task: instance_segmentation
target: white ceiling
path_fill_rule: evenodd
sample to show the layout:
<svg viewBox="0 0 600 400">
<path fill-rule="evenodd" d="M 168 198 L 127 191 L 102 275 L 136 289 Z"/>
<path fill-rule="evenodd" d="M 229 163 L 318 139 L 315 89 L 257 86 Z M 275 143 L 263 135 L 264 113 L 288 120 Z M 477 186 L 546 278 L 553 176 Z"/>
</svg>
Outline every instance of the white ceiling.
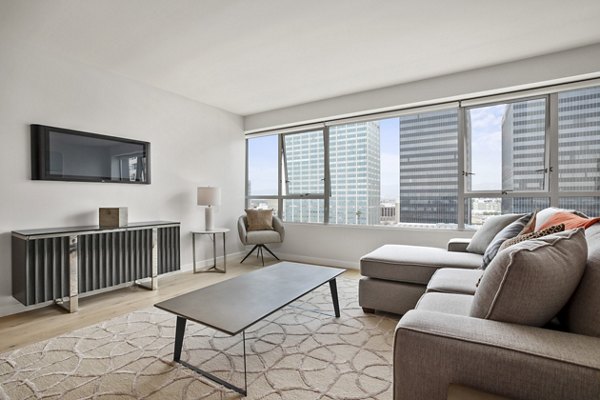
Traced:
<svg viewBox="0 0 600 400">
<path fill-rule="evenodd" d="M 600 0 L 507 0 L 491 2 L 483 0 L 427 1 L 379 0 L 0 0 L 0 39 L 16 42 L 25 41 L 34 46 L 41 46 L 58 55 L 77 60 L 186 97 L 243 115 L 515 60 L 600 42 Z"/>
</svg>

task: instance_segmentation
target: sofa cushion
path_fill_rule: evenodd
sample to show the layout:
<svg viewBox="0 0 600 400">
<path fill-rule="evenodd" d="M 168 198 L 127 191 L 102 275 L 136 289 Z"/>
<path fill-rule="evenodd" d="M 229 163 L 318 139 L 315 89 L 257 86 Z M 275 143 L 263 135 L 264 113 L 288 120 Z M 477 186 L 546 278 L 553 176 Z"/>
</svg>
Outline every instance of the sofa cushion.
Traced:
<svg viewBox="0 0 600 400">
<path fill-rule="evenodd" d="M 507 214 L 503 215 L 494 216 L 487 218 L 482 226 L 476 231 L 467 248 L 467 251 L 472 253 L 483 254 L 496 235 L 504 228 L 524 215 L 522 214 Z"/>
<path fill-rule="evenodd" d="M 427 286 L 427 292 L 439 292 L 448 293 L 467 294 L 474 295 L 479 281 L 483 274 L 483 270 L 479 269 L 474 270 L 470 269 L 443 268 L 437 270 L 432 277 Z"/>
<path fill-rule="evenodd" d="M 500 247 L 499 251 L 501 251 L 508 247 L 513 245 L 527 240 L 539 238 L 551 234 L 561 232 L 565 230 L 564 224 L 560 224 L 558 225 L 552 226 L 542 230 L 526 234 L 521 234 L 511 239 L 504 241 Z"/>
<path fill-rule="evenodd" d="M 558 224 L 564 224 L 566 230 L 580 228 L 578 227 L 588 228 L 593 225 L 600 221 L 600 218 L 585 218 L 568 211 L 560 211 L 555 213 L 547 219 L 545 223 L 541 225 L 540 229 L 544 229 Z"/>
<path fill-rule="evenodd" d="M 474 297 L 473 305 L 470 315 L 474 317 L 533 326 L 542 326 L 551 320 L 567 302 L 575 290 L 584 272 L 587 255 L 587 246 L 584 229 L 577 229 L 522 242 L 510 247 L 499 253 L 485 271 Z"/>
<path fill-rule="evenodd" d="M 600 337 L 600 224 L 595 224 L 586 230 L 586 238 L 588 245 L 588 254 L 586 267 L 580 283 L 565 310 L 563 321 L 571 332 L 591 336 Z"/>
<path fill-rule="evenodd" d="M 446 293 L 437 293 L 433 292 L 431 293 L 425 293 L 419 300 L 415 308 L 418 310 L 439 312 L 449 314 L 468 316 L 472 307 L 473 295 Z"/>
<path fill-rule="evenodd" d="M 521 217 L 504 228 L 496 235 L 486 249 L 482 261 L 481 269 L 485 269 L 497 254 L 501 245 L 507 240 L 516 237 L 525 227 L 533 217 L 535 213 L 530 213 Z"/>
<path fill-rule="evenodd" d="M 530 233 L 535 232 L 536 221 L 537 217 L 537 211 L 532 212 L 532 217 L 518 235 L 522 235 Z"/>
<path fill-rule="evenodd" d="M 548 207 L 537 212 L 536 216 L 535 227 L 534 231 L 539 231 L 543 225 L 545 225 L 549 218 L 558 212 L 563 212 L 572 213 L 583 218 L 589 218 L 585 214 L 575 210 L 570 210 L 553 207 Z"/>
<path fill-rule="evenodd" d="M 361 275 L 381 279 L 426 285 L 435 271 L 439 268 L 460 268 L 475 269 L 481 265 L 481 255 L 464 252 L 449 252 L 444 249 L 428 247 L 400 245 L 385 245 L 361 257 L 360 265 Z"/>
</svg>

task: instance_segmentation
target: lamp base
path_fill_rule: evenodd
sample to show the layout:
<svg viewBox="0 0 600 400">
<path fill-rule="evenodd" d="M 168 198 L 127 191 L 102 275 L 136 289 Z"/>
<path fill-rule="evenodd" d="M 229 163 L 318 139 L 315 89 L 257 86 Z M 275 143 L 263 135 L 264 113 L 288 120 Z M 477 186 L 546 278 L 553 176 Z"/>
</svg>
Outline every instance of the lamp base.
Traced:
<svg viewBox="0 0 600 400">
<path fill-rule="evenodd" d="M 205 229 L 206 231 L 210 231 L 214 229 L 213 216 L 213 207 L 209 206 L 205 208 Z"/>
</svg>

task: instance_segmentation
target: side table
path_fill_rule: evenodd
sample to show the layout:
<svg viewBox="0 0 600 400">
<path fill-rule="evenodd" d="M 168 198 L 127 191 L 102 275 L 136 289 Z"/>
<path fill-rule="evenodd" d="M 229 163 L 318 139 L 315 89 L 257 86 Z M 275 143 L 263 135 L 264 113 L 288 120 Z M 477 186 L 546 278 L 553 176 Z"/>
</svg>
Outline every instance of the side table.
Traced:
<svg viewBox="0 0 600 400">
<path fill-rule="evenodd" d="M 217 228 L 210 230 L 204 230 L 192 231 L 193 253 L 193 273 L 200 273 L 211 272 L 226 273 L 226 247 L 225 234 L 230 231 L 230 229 L 224 228 Z M 197 270 L 196 261 L 196 235 L 209 235 L 213 243 L 213 266 L 205 270 Z M 223 244 L 223 252 L 224 256 L 223 263 L 223 269 L 217 269 L 216 240 L 216 236 L 220 233 L 222 234 Z"/>
</svg>

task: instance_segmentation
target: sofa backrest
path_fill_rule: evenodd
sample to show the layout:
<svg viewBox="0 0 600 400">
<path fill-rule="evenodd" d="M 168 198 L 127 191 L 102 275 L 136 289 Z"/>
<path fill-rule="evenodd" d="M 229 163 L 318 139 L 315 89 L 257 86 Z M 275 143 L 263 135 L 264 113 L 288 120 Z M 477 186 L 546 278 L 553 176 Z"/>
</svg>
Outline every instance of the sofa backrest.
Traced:
<svg viewBox="0 0 600 400">
<path fill-rule="evenodd" d="M 600 337 L 600 223 L 597 223 L 586 230 L 586 238 L 588 246 L 588 253 L 587 264 L 582 278 L 578 287 L 574 293 L 564 311 L 564 321 L 568 330 L 575 333 L 591 336 Z"/>
</svg>

